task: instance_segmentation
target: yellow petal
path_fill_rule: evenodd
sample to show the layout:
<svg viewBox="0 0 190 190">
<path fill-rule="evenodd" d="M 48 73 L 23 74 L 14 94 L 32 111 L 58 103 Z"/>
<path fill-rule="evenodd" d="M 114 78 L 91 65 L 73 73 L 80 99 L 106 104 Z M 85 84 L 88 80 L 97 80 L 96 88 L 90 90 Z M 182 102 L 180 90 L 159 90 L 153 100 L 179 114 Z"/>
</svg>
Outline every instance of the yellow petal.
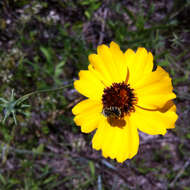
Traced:
<svg viewBox="0 0 190 190">
<path fill-rule="evenodd" d="M 108 87 L 112 85 L 112 84 L 109 79 L 108 81 L 105 76 L 100 73 L 99 71 L 95 70 L 93 66 L 91 65 L 93 64 L 89 64 L 88 69 L 90 71 L 94 74 L 94 77 L 95 75 L 97 79 L 98 78 L 100 80 L 102 84 L 104 84 L 105 87 Z"/>
<path fill-rule="evenodd" d="M 125 82 L 128 82 L 129 83 L 132 78 L 131 79 L 132 75 L 131 77 L 131 72 L 129 74 L 129 67 L 131 71 L 132 68 L 132 66 L 135 61 L 135 52 L 131 49 L 127 49 L 127 50 L 124 55 L 125 63 L 126 67 L 127 65 L 127 70 L 128 74 L 127 72 L 126 76 L 129 80 Z"/>
<path fill-rule="evenodd" d="M 91 132 L 96 129 L 100 120 L 102 116 L 101 112 L 102 110 L 102 103 L 100 102 L 98 103 L 88 99 L 81 102 L 74 107 L 72 111 L 76 114 L 77 112 L 77 116 L 75 116 L 74 120 L 76 124 L 77 125 L 81 126 L 81 131 L 85 133 L 87 133 Z"/>
<path fill-rule="evenodd" d="M 163 107 L 165 103 L 172 99 L 173 99 L 177 96 L 172 92 L 173 89 L 171 81 L 171 79 L 166 71 L 159 66 L 155 69 L 157 70 L 145 76 L 134 86 L 135 92 L 135 94 L 138 100 L 137 104 L 141 107 L 148 109 L 157 109 Z"/>
<path fill-rule="evenodd" d="M 100 122 L 97 130 L 93 138 L 92 143 L 93 148 L 97 150 L 102 150 L 102 153 L 105 158 L 109 157 L 113 159 L 117 159 L 118 162 L 123 162 L 127 159 L 131 159 L 134 155 L 135 156 L 138 150 L 139 142 L 139 138 L 138 134 L 137 129 L 136 127 L 131 125 L 130 122 L 127 122 L 127 125 L 123 127 L 118 127 L 114 126 L 114 127 L 109 124 L 106 119 L 105 119 Z"/>
<path fill-rule="evenodd" d="M 105 86 L 104 85 L 91 71 L 85 71 L 83 70 L 79 72 L 79 80 L 76 80 L 74 83 L 74 85 L 75 89 L 85 96 L 90 98 L 94 100 L 101 100 L 103 92 Z"/>
<path fill-rule="evenodd" d="M 172 107 L 168 111 L 164 112 L 157 111 L 153 111 L 142 109 L 136 106 L 135 107 L 135 112 L 132 112 L 130 115 L 129 119 L 133 125 L 137 126 L 138 129 L 145 133 L 152 135 L 156 135 L 160 134 L 165 135 L 166 131 L 167 128 L 171 128 L 175 126 L 175 123 L 177 119 L 177 116 Z"/>
<path fill-rule="evenodd" d="M 90 54 L 88 58 L 90 63 L 89 70 L 93 69 L 94 70 L 96 71 L 97 75 L 99 75 L 100 78 L 103 78 L 104 82 L 105 84 L 105 82 L 108 83 L 109 87 L 113 82 L 113 80 L 110 73 L 109 72 L 106 66 L 101 59 L 100 56 L 99 56 L 96 54 Z"/>
<path fill-rule="evenodd" d="M 125 59 L 124 54 L 121 50 L 119 46 L 119 45 L 112 41 L 110 44 L 110 50 L 113 58 L 114 64 L 115 62 L 116 67 L 118 70 L 118 72 L 121 78 L 120 80 L 122 80 L 119 82 L 125 81 L 127 76 L 127 64 L 125 63 Z"/>
<path fill-rule="evenodd" d="M 174 112 L 176 119 L 177 121 L 178 115 L 176 113 L 176 107 L 174 103 L 172 102 L 174 101 L 169 100 L 171 101 L 169 101 L 165 104 L 163 108 L 159 109 L 159 111 L 163 113 L 168 112 Z M 170 126 L 169 124 L 167 127 L 167 129 L 174 128 L 175 128 L 175 126 L 172 122 Z"/>
<path fill-rule="evenodd" d="M 93 54 L 89 55 L 90 66 L 89 69 L 90 70 L 94 72 L 95 72 L 98 77 L 106 86 L 110 86 L 115 82 L 121 82 L 125 81 L 127 73 L 127 64 L 125 63 L 125 59 L 124 54 L 120 49 L 120 48 L 115 42 L 111 42 L 110 44 L 110 48 L 107 46 L 103 44 L 103 45 L 98 46 L 97 50 L 97 54 Z"/>
<path fill-rule="evenodd" d="M 129 82 L 132 87 L 140 80 L 141 80 L 142 77 L 147 75 L 147 74 L 152 72 L 153 66 L 153 57 L 151 53 L 149 51 L 149 54 L 145 48 L 138 48 L 136 53 L 129 49 L 125 52 L 125 59 L 129 69 Z"/>
<path fill-rule="evenodd" d="M 90 110 L 98 105 L 100 105 L 100 102 L 95 100 L 87 99 L 84 100 L 80 102 L 76 105 L 73 107 L 72 112 L 74 115 L 81 114 L 79 113 L 85 112 L 89 112 Z"/>
<path fill-rule="evenodd" d="M 98 46 L 97 51 L 99 57 L 102 61 L 110 75 L 112 80 L 112 82 L 121 82 L 123 81 L 121 76 L 120 69 L 119 69 L 117 64 L 114 60 L 112 52 L 109 50 L 111 49 L 107 47 L 109 46 L 107 46 L 103 44 L 103 45 Z"/>
<path fill-rule="evenodd" d="M 92 140 L 92 147 L 97 150 L 100 150 L 102 146 L 102 139 L 104 138 L 105 130 L 106 121 L 105 118 L 102 118 L 99 123 L 98 126 L 98 127 Z"/>
</svg>

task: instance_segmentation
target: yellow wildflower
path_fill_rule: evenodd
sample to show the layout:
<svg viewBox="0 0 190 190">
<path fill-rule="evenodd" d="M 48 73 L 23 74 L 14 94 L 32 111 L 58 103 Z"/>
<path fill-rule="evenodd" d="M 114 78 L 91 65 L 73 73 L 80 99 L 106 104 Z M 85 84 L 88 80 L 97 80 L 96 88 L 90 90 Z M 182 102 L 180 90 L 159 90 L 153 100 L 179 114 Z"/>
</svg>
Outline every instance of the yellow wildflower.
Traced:
<svg viewBox="0 0 190 190">
<path fill-rule="evenodd" d="M 136 52 L 130 49 L 123 53 L 115 42 L 111 42 L 109 47 L 105 45 L 98 46 L 97 50 L 97 54 L 93 54 L 89 55 L 90 64 L 87 70 L 83 70 L 79 72 L 79 79 L 74 82 L 75 89 L 88 98 L 82 101 L 75 106 L 72 111 L 75 116 L 74 120 L 77 125 L 81 127 L 81 131 L 85 133 L 89 133 L 96 129 L 95 135 L 92 140 L 92 147 L 97 150 L 101 150 L 104 157 L 110 157 L 111 159 L 115 159 L 119 162 L 122 162 L 135 156 L 137 153 L 139 145 L 139 139 L 138 130 L 151 135 L 155 135 L 160 134 L 165 135 L 167 129 L 174 128 L 177 118 L 176 111 L 176 107 L 172 101 L 177 96 L 173 93 L 173 89 L 171 79 L 166 71 L 159 66 L 153 72 L 153 55 L 144 48 L 138 48 Z"/>
</svg>

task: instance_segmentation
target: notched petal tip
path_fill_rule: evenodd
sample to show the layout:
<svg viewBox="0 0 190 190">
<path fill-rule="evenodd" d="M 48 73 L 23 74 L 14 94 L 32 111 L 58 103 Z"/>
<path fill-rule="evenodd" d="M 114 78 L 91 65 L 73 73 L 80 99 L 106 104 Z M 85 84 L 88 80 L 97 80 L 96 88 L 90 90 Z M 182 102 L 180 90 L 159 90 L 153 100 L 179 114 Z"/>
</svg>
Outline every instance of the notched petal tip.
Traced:
<svg viewBox="0 0 190 190">
<path fill-rule="evenodd" d="M 101 46 L 100 44 L 97 48 L 97 54 L 99 55 L 103 54 L 105 50 L 109 49 L 109 47 L 107 45 L 103 44 Z"/>
<path fill-rule="evenodd" d="M 81 77 L 86 78 L 86 72 L 89 70 L 80 70 L 78 74 L 79 75 L 79 79 L 83 78 Z"/>
<path fill-rule="evenodd" d="M 132 55 L 136 54 L 135 53 L 132 49 L 128 48 L 125 52 L 125 54 L 124 52 L 125 56 Z"/>
<path fill-rule="evenodd" d="M 81 86 L 82 88 L 81 84 L 81 80 L 75 80 L 74 83 L 74 88 L 81 94 L 82 94 L 81 91 Z"/>
<path fill-rule="evenodd" d="M 91 64 L 93 65 L 94 61 L 95 57 L 96 59 L 97 54 L 90 54 L 89 56 L 88 54 L 88 59 Z"/>
<path fill-rule="evenodd" d="M 120 46 L 116 43 L 113 41 L 110 43 L 110 48 L 115 48 L 120 49 Z"/>
<path fill-rule="evenodd" d="M 77 90 L 77 88 L 79 80 L 75 80 L 73 84 L 75 89 Z"/>
<path fill-rule="evenodd" d="M 72 110 L 71 110 L 73 115 L 76 115 L 75 107 L 73 107 Z"/>
<path fill-rule="evenodd" d="M 121 164 L 128 159 L 122 159 L 116 158 L 117 162 Z"/>
<path fill-rule="evenodd" d="M 154 58 L 152 53 L 150 52 L 148 52 L 149 61 L 153 61 Z"/>
<path fill-rule="evenodd" d="M 84 133 L 88 134 L 88 133 L 92 132 L 92 129 L 87 126 L 86 127 L 83 123 L 83 125 L 81 125 L 81 132 Z"/>
<path fill-rule="evenodd" d="M 144 54 L 148 54 L 147 50 L 143 47 L 138 47 L 137 52 L 136 50 L 136 54 L 143 53 Z"/>
<path fill-rule="evenodd" d="M 164 136 L 165 136 L 166 132 L 167 134 L 167 129 L 166 129 L 162 131 L 161 135 Z"/>
<path fill-rule="evenodd" d="M 172 113 L 173 115 L 173 124 L 172 124 L 169 126 L 167 126 L 167 129 L 174 129 L 175 128 L 175 124 L 178 119 L 178 115 L 174 112 Z"/>
<path fill-rule="evenodd" d="M 154 58 L 152 53 L 150 52 L 148 52 L 147 57 L 147 63 L 150 63 L 146 65 L 148 66 L 147 67 L 149 71 L 153 71 L 154 69 L 154 65 L 153 61 L 154 63 Z"/>
<path fill-rule="evenodd" d="M 76 125 L 79 126 L 81 125 L 81 119 L 80 121 L 76 115 L 74 118 L 75 119 L 73 119 Z"/>
<path fill-rule="evenodd" d="M 132 159 L 137 155 L 138 151 L 138 149 L 132 154 L 131 154 L 128 156 L 125 155 L 116 157 L 115 159 L 116 159 L 118 163 L 122 163 L 126 161 L 127 160 Z M 113 159 L 113 158 L 112 157 L 112 159 Z"/>
</svg>

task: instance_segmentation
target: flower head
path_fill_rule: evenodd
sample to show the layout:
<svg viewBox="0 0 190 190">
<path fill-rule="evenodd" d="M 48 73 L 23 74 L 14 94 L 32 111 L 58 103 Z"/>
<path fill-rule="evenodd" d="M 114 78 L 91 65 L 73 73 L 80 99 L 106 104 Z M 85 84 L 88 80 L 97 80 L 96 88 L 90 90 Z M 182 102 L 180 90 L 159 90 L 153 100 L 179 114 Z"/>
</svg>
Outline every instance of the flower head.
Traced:
<svg viewBox="0 0 190 190">
<path fill-rule="evenodd" d="M 175 121 L 177 120 L 176 107 L 172 101 L 177 96 L 173 93 L 173 89 L 171 79 L 166 71 L 159 66 L 157 66 L 156 70 L 153 70 L 153 55 L 144 48 L 138 48 L 136 52 L 130 49 L 123 53 L 115 42 L 111 42 L 109 47 L 105 45 L 98 46 L 97 50 L 97 54 L 93 54 L 89 55 L 90 64 L 87 70 L 83 70 L 79 72 L 79 80 L 74 81 L 74 88 L 88 98 L 75 105 L 72 111 L 75 116 L 74 120 L 77 125 L 81 127 L 81 131 L 85 133 L 89 133 L 96 129 L 95 135 L 92 140 L 92 147 L 97 150 L 101 150 L 104 157 L 110 157 L 111 159 L 115 159 L 119 162 L 122 162 L 135 156 L 137 153 L 139 145 L 139 139 L 138 130 L 151 135 L 155 135 L 160 134 L 164 135 L 168 129 L 175 127 Z"/>
</svg>

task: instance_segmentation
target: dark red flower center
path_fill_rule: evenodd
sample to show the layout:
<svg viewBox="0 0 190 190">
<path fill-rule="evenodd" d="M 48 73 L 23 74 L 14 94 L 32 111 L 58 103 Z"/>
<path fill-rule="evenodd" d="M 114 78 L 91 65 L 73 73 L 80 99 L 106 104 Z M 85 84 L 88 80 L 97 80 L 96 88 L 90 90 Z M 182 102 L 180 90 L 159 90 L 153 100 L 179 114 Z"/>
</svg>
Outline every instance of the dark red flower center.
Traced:
<svg viewBox="0 0 190 190">
<path fill-rule="evenodd" d="M 104 93 L 102 97 L 103 109 L 102 113 L 107 117 L 110 118 L 114 118 L 121 119 L 126 115 L 130 113 L 131 111 L 135 111 L 134 105 L 136 104 L 137 100 L 137 99 L 134 95 L 134 91 L 130 86 L 129 84 L 125 84 L 124 82 L 120 83 L 113 83 L 112 86 L 108 87 L 104 89 Z"/>
</svg>

